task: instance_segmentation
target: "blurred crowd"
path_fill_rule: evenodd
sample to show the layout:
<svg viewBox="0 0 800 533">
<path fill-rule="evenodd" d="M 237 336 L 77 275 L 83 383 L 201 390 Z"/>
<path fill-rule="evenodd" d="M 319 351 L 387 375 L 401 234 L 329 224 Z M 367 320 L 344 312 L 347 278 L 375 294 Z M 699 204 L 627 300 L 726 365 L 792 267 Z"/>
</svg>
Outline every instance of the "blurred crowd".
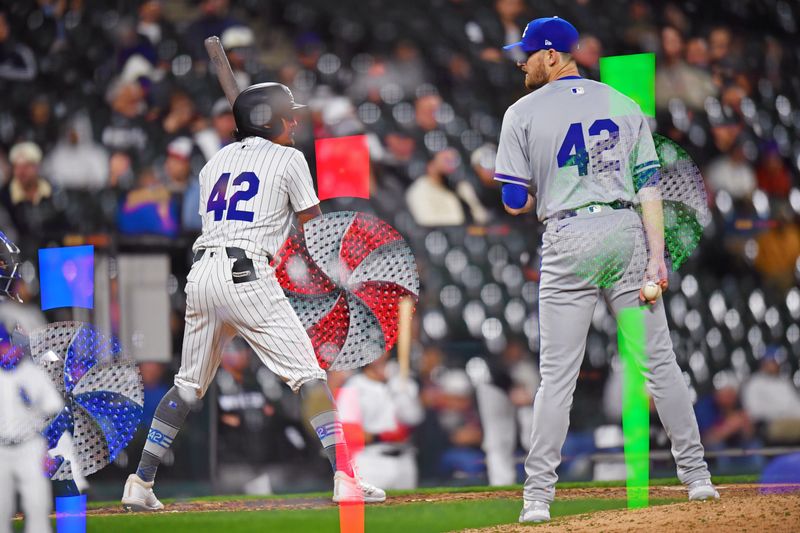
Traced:
<svg viewBox="0 0 800 533">
<path fill-rule="evenodd" d="M 598 80 L 602 56 L 649 52 L 657 54 L 655 131 L 678 142 L 702 168 L 714 216 L 697 255 L 673 281 L 678 293 L 668 301 L 679 359 L 696 394 L 708 446 L 776 441 L 774 436 L 797 430 L 779 428 L 749 389 L 778 391 L 765 384 L 780 380 L 785 402 L 800 384 L 800 289 L 800 109 L 799 48 L 795 37 L 800 9 L 792 3 L 665 1 L 466 0 L 364 1 L 151 0 L 112 3 L 95 0 L 18 0 L 0 8 L 0 225 L 20 246 L 31 267 L 23 269 L 26 300 L 36 302 L 36 248 L 66 242 L 67 236 L 108 235 L 116 253 L 145 235 L 161 235 L 161 250 L 173 247 L 173 277 L 179 289 L 188 270 L 185 247 L 199 230 L 197 173 L 207 159 L 232 139 L 233 118 L 202 45 L 206 36 L 219 35 L 240 86 L 263 81 L 284 82 L 308 108 L 296 138 L 314 173 L 314 139 L 367 134 L 371 160 L 371 200 L 337 199 L 325 203 L 324 210 L 353 209 L 374 212 L 400 229 L 415 249 L 423 281 L 414 385 L 424 416 L 398 412 L 398 428 L 380 427 L 365 437 L 365 449 L 378 443 L 400 461 L 416 441 L 423 477 L 473 476 L 492 463 L 498 485 L 515 475 L 509 459 L 526 441 L 525 411 L 536 388 L 536 347 L 535 308 L 537 220 L 511 220 L 502 210 L 498 185 L 492 180 L 497 137 L 502 114 L 524 92 L 517 49 L 503 51 L 502 45 L 518 41 L 529 19 L 557 14 L 573 22 L 582 35 L 575 58 L 583 75 Z M 303 430 L 289 414 L 281 389 L 246 359 L 229 354 L 219 378 L 220 453 L 232 457 L 255 452 L 241 430 L 264 432 L 266 418 L 279 421 L 274 449 L 303 450 Z M 614 375 L 606 316 L 597 315 L 587 346 L 587 360 L 579 386 L 596 398 Z M 591 449 L 580 432 L 615 419 L 582 405 L 576 397 L 575 450 Z M 180 290 L 172 290 L 174 355 L 179 354 L 183 310 Z M 385 369 L 364 372 L 364 380 L 384 381 Z M 172 373 L 161 366 L 152 381 L 161 384 Z M 380 390 L 362 382 L 357 389 Z"/>
</svg>

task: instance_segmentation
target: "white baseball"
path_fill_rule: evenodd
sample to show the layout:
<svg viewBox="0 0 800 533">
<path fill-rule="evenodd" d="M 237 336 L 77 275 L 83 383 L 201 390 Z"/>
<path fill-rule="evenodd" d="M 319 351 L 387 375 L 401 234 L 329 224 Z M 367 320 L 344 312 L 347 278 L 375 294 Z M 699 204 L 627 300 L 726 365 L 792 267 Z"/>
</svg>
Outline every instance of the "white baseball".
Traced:
<svg viewBox="0 0 800 533">
<path fill-rule="evenodd" d="M 643 295 L 648 301 L 652 301 L 658 299 L 661 295 L 661 286 L 657 283 L 653 281 L 648 281 L 645 285 L 642 290 Z"/>
</svg>

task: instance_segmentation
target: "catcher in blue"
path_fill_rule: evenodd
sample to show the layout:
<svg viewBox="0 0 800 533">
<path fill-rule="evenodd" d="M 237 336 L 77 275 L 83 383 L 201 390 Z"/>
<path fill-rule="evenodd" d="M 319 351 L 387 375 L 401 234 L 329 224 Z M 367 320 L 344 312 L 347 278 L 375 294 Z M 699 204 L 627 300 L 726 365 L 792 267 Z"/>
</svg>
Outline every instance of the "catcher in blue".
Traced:
<svg viewBox="0 0 800 533">
<path fill-rule="evenodd" d="M 649 127 L 636 103 L 605 84 L 581 78 L 570 54 L 578 42 L 578 32 L 568 21 L 555 17 L 535 19 L 527 25 L 521 41 L 505 47 L 520 47 L 529 57 L 518 65 L 525 74 L 525 86 L 533 91 L 510 106 L 503 119 L 494 178 L 502 183 L 502 197 L 506 210 L 514 216 L 535 210 L 539 220 L 545 224 L 539 292 L 540 362 L 541 383 L 535 397 L 531 446 L 525 465 L 527 476 L 520 522 L 537 522 L 550 520 L 549 505 L 553 501 L 561 449 L 567 434 L 572 399 L 595 306 L 601 296 L 615 315 L 622 309 L 643 306 L 647 335 L 645 373 L 648 389 L 671 441 L 679 479 L 687 486 L 690 501 L 720 498 L 711 480 L 689 394 L 672 348 L 663 301 L 658 296 L 647 298 L 641 288 L 647 282 L 656 282 L 662 291 L 667 289 L 667 269 L 664 258 L 663 210 L 658 187 L 659 163 Z M 621 241 L 647 239 L 639 276 L 643 284 L 606 286 L 578 274 L 575 250 L 606 228 Z M 642 205 L 642 216 L 632 209 L 634 199 Z"/>
<path fill-rule="evenodd" d="M 287 87 L 277 83 L 262 83 L 248 87 L 238 95 L 233 106 L 237 141 L 219 150 L 200 172 L 200 212 L 203 230 L 193 247 L 194 261 L 186 283 L 187 304 L 181 366 L 174 385 L 157 407 L 137 471 L 128 477 L 121 502 L 126 510 L 149 511 L 164 509 L 152 490 L 157 468 L 181 427 L 192 403 L 202 398 L 216 375 L 224 345 L 235 334 L 244 338 L 267 367 L 301 395 L 304 412 L 319 438 L 334 471 L 334 502 L 384 502 L 386 492 L 365 482 L 355 475 L 334 401 L 308 335 L 281 288 L 269 263 L 287 237 L 296 213 L 300 225 L 321 214 L 308 165 L 301 152 L 293 147 L 298 105 Z"/>
</svg>

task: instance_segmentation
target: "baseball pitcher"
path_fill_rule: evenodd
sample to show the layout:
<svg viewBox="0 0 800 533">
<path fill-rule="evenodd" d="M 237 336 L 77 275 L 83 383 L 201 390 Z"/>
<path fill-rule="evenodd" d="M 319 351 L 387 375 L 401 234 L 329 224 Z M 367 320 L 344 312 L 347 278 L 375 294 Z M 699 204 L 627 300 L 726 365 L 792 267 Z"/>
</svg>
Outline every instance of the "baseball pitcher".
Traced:
<svg viewBox="0 0 800 533">
<path fill-rule="evenodd" d="M 245 339 L 265 365 L 301 395 L 305 413 L 317 434 L 334 470 L 333 501 L 379 502 L 385 500 L 385 492 L 360 480 L 354 473 L 335 406 L 323 372 L 317 362 L 310 339 L 280 287 L 269 261 L 288 236 L 295 213 L 301 225 L 321 213 L 308 166 L 301 152 L 291 146 L 297 122 L 293 114 L 299 107 L 288 88 L 278 83 L 262 83 L 248 87 L 237 96 L 233 106 L 237 141 L 221 149 L 200 172 L 200 212 L 203 230 L 193 247 L 194 261 L 186 283 L 187 304 L 181 368 L 175 378 L 175 384 L 158 405 L 136 474 L 129 475 L 121 502 L 126 510 L 158 510 L 164 508 L 152 491 L 157 468 L 181 427 L 192 403 L 204 396 L 220 364 L 222 348 L 235 333 Z"/>
<path fill-rule="evenodd" d="M 568 431 L 570 407 L 594 309 L 601 296 L 614 314 L 627 307 L 644 306 L 648 358 L 645 371 L 649 391 L 670 438 L 680 480 L 688 487 L 690 500 L 702 500 L 720 497 L 712 484 L 688 392 L 672 348 L 663 301 L 640 287 L 650 280 L 667 289 L 667 269 L 664 262 L 663 215 L 657 186 L 659 164 L 649 127 L 637 104 L 605 84 L 581 78 L 570 53 L 578 40 L 578 31 L 564 19 L 553 17 L 533 20 L 526 28 L 521 41 L 505 48 L 520 47 L 529 57 L 517 64 L 525 74 L 525 86 L 534 91 L 513 104 L 504 115 L 497 157 L 495 179 L 502 182 L 502 196 L 507 212 L 516 215 L 534 210 L 545 225 L 539 292 L 540 358 L 541 383 L 535 398 L 531 447 L 525 464 L 527 476 L 520 522 L 547 521 L 554 495 L 561 449 Z M 579 275 L 588 262 L 624 257 L 625 265 L 610 261 L 619 267 L 632 264 L 641 255 L 640 285 L 602 284 L 596 276 Z M 606 235 L 608 249 L 589 257 L 576 251 L 592 246 L 598 235 Z M 643 209 L 641 218 L 631 207 L 637 193 Z M 631 248 L 638 238 L 647 245 Z"/>
</svg>

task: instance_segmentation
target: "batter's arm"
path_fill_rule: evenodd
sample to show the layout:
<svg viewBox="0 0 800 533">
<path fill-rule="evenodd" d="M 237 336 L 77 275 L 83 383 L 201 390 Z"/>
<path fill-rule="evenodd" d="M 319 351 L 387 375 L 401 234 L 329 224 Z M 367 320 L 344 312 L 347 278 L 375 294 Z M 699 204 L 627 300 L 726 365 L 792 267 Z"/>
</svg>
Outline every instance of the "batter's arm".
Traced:
<svg viewBox="0 0 800 533">
<path fill-rule="evenodd" d="M 296 214 L 301 227 L 305 225 L 305 223 L 317 217 L 322 215 L 322 213 L 319 204 L 317 204 L 307 209 L 297 212 Z"/>
<path fill-rule="evenodd" d="M 300 150 L 292 149 L 291 158 L 283 175 L 288 193 L 290 206 L 297 215 L 301 230 L 305 223 L 322 214 L 319 205 L 319 199 L 314 189 L 313 182 L 307 162 Z"/>
</svg>

